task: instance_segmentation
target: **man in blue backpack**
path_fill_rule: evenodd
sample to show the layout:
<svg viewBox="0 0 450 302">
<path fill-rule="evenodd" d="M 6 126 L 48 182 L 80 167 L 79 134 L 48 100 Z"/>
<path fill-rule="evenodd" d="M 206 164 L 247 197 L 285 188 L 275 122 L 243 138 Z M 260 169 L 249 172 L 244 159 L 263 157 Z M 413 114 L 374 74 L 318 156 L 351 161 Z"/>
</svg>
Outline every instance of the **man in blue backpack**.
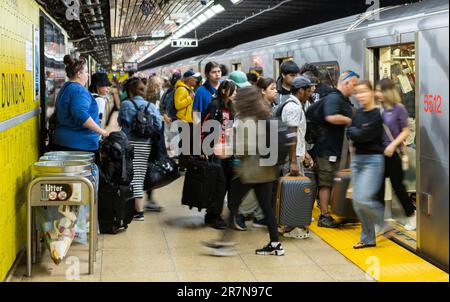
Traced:
<svg viewBox="0 0 450 302">
<path fill-rule="evenodd" d="M 202 86 L 196 91 L 196 95 L 194 101 L 193 107 L 193 111 L 200 112 L 202 115 L 203 120 L 203 114 L 212 100 L 214 95 L 217 93 L 217 90 L 220 85 L 220 80 L 222 76 L 222 72 L 220 64 L 213 62 L 208 62 L 205 67 L 205 75 L 207 79 L 203 86 Z"/>
</svg>

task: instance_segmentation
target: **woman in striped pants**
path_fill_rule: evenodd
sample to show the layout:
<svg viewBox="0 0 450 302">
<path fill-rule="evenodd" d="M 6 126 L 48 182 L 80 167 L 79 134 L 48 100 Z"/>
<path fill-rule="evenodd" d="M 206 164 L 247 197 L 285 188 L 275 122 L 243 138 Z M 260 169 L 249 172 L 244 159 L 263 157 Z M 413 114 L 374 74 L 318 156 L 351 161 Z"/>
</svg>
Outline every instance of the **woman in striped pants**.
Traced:
<svg viewBox="0 0 450 302">
<path fill-rule="evenodd" d="M 132 126 L 137 113 L 136 106 L 140 109 L 147 110 L 152 116 L 155 130 L 160 130 L 162 126 L 162 118 L 157 107 L 153 104 L 145 100 L 146 87 L 142 81 L 138 78 L 129 78 L 124 84 L 124 89 L 127 94 L 127 99 L 122 103 L 119 115 L 119 124 L 122 128 L 122 130 L 128 137 L 130 144 L 134 146 L 134 150 L 135 156 L 133 162 L 134 175 L 132 183 L 135 201 L 136 211 L 135 220 L 144 221 L 144 182 L 148 166 L 148 163 L 153 143 L 151 139 L 145 139 L 137 137 L 132 130 Z"/>
</svg>

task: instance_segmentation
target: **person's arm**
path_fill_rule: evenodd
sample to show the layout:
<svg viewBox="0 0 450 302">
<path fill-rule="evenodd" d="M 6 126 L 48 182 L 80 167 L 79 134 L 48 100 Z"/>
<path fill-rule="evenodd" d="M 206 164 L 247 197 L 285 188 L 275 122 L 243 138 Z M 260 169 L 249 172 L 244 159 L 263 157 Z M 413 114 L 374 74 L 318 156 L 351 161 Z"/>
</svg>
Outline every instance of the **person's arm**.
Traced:
<svg viewBox="0 0 450 302">
<path fill-rule="evenodd" d="M 193 111 L 196 112 L 200 112 L 202 111 L 201 104 L 203 104 L 203 97 L 201 92 L 202 87 L 201 86 L 195 95 L 193 106 Z"/>
<path fill-rule="evenodd" d="M 350 125 L 352 121 L 353 120 L 348 117 L 344 116 L 344 115 L 337 114 L 335 115 L 329 115 L 325 117 L 325 120 L 329 123 L 336 125 Z"/>
<path fill-rule="evenodd" d="M 372 121 L 364 121 L 366 126 L 358 127 L 353 125 L 347 129 L 348 137 L 352 140 L 356 142 L 362 143 L 369 142 L 379 137 L 382 132 L 382 120 L 380 115 L 376 120 Z"/>
<path fill-rule="evenodd" d="M 295 143 L 290 148 L 289 156 L 290 162 L 290 174 L 293 176 L 299 176 L 299 168 L 297 158 L 298 131 L 298 127 L 300 127 L 301 123 L 301 119 L 302 107 L 294 103 L 290 103 L 285 105 L 283 109 L 282 116 L 282 121 L 286 123 L 293 134 L 295 134 Z"/>
<path fill-rule="evenodd" d="M 389 157 L 392 157 L 397 148 L 403 144 L 409 136 L 410 134 L 410 130 L 408 126 L 408 114 L 406 108 L 402 105 L 398 105 L 401 106 L 402 112 L 399 123 L 402 128 L 402 130 L 400 134 L 393 140 L 385 150 L 385 155 Z"/>
<path fill-rule="evenodd" d="M 116 110 L 120 110 L 121 103 L 120 101 L 120 97 L 118 88 L 116 88 L 112 90 L 112 94 L 115 106 L 118 109 Z"/>
<path fill-rule="evenodd" d="M 89 109 L 91 105 L 92 99 L 88 97 L 82 93 L 79 93 L 74 96 L 76 98 L 71 102 L 71 106 L 70 108 L 71 114 L 74 118 L 75 122 L 80 125 L 103 136 L 107 136 L 107 131 L 101 128 L 92 118 L 89 113 Z"/>
<path fill-rule="evenodd" d="M 300 172 L 297 159 L 297 142 L 298 144 L 297 140 L 296 143 L 291 145 L 290 150 L 289 156 L 290 158 L 290 172 L 291 176 L 298 176 Z M 293 133 L 297 133 L 298 129 L 297 127 L 290 127 L 290 129 L 292 132 Z"/>
<path fill-rule="evenodd" d="M 187 89 L 177 89 L 175 93 L 175 106 L 176 110 L 180 110 L 192 105 L 193 101 Z"/>
<path fill-rule="evenodd" d="M 342 111 L 342 101 L 340 97 L 333 95 L 328 95 L 326 101 L 324 105 L 324 114 L 326 122 L 327 122 L 334 125 L 350 125 L 352 121 L 349 117 L 345 116 Z"/>
<path fill-rule="evenodd" d="M 90 118 L 83 124 L 83 128 L 84 127 L 88 129 L 97 133 L 103 137 L 105 137 L 109 134 L 108 133 L 106 130 L 99 127 L 92 118 Z"/>
<path fill-rule="evenodd" d="M 155 127 L 157 127 L 158 130 L 161 130 L 162 126 L 162 117 L 157 107 L 153 104 L 151 104 L 150 107 L 150 112 L 153 117 L 153 123 Z"/>
</svg>

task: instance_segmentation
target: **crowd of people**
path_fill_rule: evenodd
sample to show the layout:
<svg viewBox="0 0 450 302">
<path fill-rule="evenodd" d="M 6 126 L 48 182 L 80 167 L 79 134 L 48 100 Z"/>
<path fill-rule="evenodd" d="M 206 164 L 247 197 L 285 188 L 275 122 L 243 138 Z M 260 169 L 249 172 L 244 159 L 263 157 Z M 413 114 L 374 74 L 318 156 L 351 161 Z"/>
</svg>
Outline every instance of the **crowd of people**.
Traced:
<svg viewBox="0 0 450 302">
<path fill-rule="evenodd" d="M 284 175 L 298 176 L 305 174 L 305 170 L 314 171 L 318 188 L 317 199 L 321 214 L 317 222 L 320 228 L 337 228 L 341 224 L 330 214 L 330 201 L 335 175 L 339 170 L 343 153 L 351 152 L 353 207 L 362 225 L 361 240 L 353 246 L 357 249 L 376 246 L 376 238 L 389 230 L 384 221 L 384 182 L 388 176 L 408 218 L 407 229 L 415 230 L 415 208 L 403 184 L 401 149 L 409 133 L 407 112 L 393 83 L 388 79 L 383 79 L 374 87 L 370 81 L 362 80 L 358 74 L 350 70 L 343 71 L 334 87 L 320 82 L 318 68 L 308 63 L 300 67 L 292 60 L 281 64 L 279 80 L 253 73 L 247 74 L 241 71 L 234 71 L 228 75 L 225 66 L 215 62 L 207 63 L 204 71 L 205 81 L 200 73 L 190 70 L 183 73 L 175 71 L 168 80 L 155 75 L 145 79 L 132 75 L 123 83 L 111 83 L 106 74 L 93 74 L 89 91 L 85 88 L 89 78 L 86 61 L 66 56 L 65 61 L 68 81 L 61 89 L 56 102 L 56 128 L 50 147 L 54 151 L 88 151 L 98 154 L 100 140 L 108 136 L 106 126 L 112 119 L 112 112 L 119 111 L 117 122 L 134 147 L 135 156 L 133 161 L 134 175 L 132 183 L 135 201 L 135 220 L 144 221 L 144 210 L 159 212 L 163 208 L 153 200 L 151 191 L 144 192 L 144 181 L 151 152 L 178 159 L 181 168 L 193 153 L 194 146 L 191 139 L 189 154 L 180 153 L 180 147 L 184 142 L 173 143 L 180 134 L 172 125 L 175 121 L 187 122 L 192 138 L 194 124 L 215 120 L 223 126 L 215 143 L 214 156 L 205 157 L 221 167 L 220 192 L 206 210 L 205 224 L 217 229 L 225 229 L 223 237 L 205 243 L 215 255 L 232 255 L 234 244 L 231 240 L 231 229 L 247 231 L 246 219 L 251 216 L 254 227 L 268 227 L 271 243 L 255 252 L 260 255 L 284 255 L 284 250 L 279 238 L 281 232 L 284 237 L 302 239 L 309 237 L 308 227 L 279 226 L 274 210 L 276 183 Z M 296 135 L 295 143 L 291 148 L 285 165 L 265 167 L 257 164 L 261 154 L 238 157 L 223 151 L 230 133 L 248 120 L 258 121 L 278 118 Z M 153 127 L 160 135 L 156 138 L 143 138 L 135 135 L 133 122 L 140 109 L 152 115 Z M 306 112 L 320 101 L 320 122 L 310 124 Z M 227 221 L 222 215 L 225 203 L 231 212 Z M 243 199 L 253 189 L 257 200 Z M 313 143 L 306 135 L 312 131 L 316 134 Z M 202 134 L 202 140 L 211 135 L 206 129 Z M 350 140 L 353 146 L 346 151 L 346 140 Z M 358 103 L 352 104 L 350 96 L 355 96 Z M 148 193 L 148 204 L 144 202 L 144 193 Z M 200 116 L 201 121 L 196 121 L 195 116 Z"/>
</svg>

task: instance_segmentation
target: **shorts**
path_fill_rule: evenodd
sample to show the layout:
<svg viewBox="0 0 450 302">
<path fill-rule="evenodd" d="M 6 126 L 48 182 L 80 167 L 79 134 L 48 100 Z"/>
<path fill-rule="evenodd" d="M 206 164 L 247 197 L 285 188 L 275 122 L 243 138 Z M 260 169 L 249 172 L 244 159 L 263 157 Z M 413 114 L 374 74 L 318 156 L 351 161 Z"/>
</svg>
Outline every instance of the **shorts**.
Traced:
<svg viewBox="0 0 450 302">
<path fill-rule="evenodd" d="M 318 186 L 321 187 L 332 187 L 334 182 L 334 177 L 337 172 L 338 172 L 340 165 L 340 160 L 338 160 L 334 163 L 329 161 L 329 156 L 326 156 L 322 157 L 317 157 L 316 160 L 317 168 L 318 182 Z"/>
</svg>

